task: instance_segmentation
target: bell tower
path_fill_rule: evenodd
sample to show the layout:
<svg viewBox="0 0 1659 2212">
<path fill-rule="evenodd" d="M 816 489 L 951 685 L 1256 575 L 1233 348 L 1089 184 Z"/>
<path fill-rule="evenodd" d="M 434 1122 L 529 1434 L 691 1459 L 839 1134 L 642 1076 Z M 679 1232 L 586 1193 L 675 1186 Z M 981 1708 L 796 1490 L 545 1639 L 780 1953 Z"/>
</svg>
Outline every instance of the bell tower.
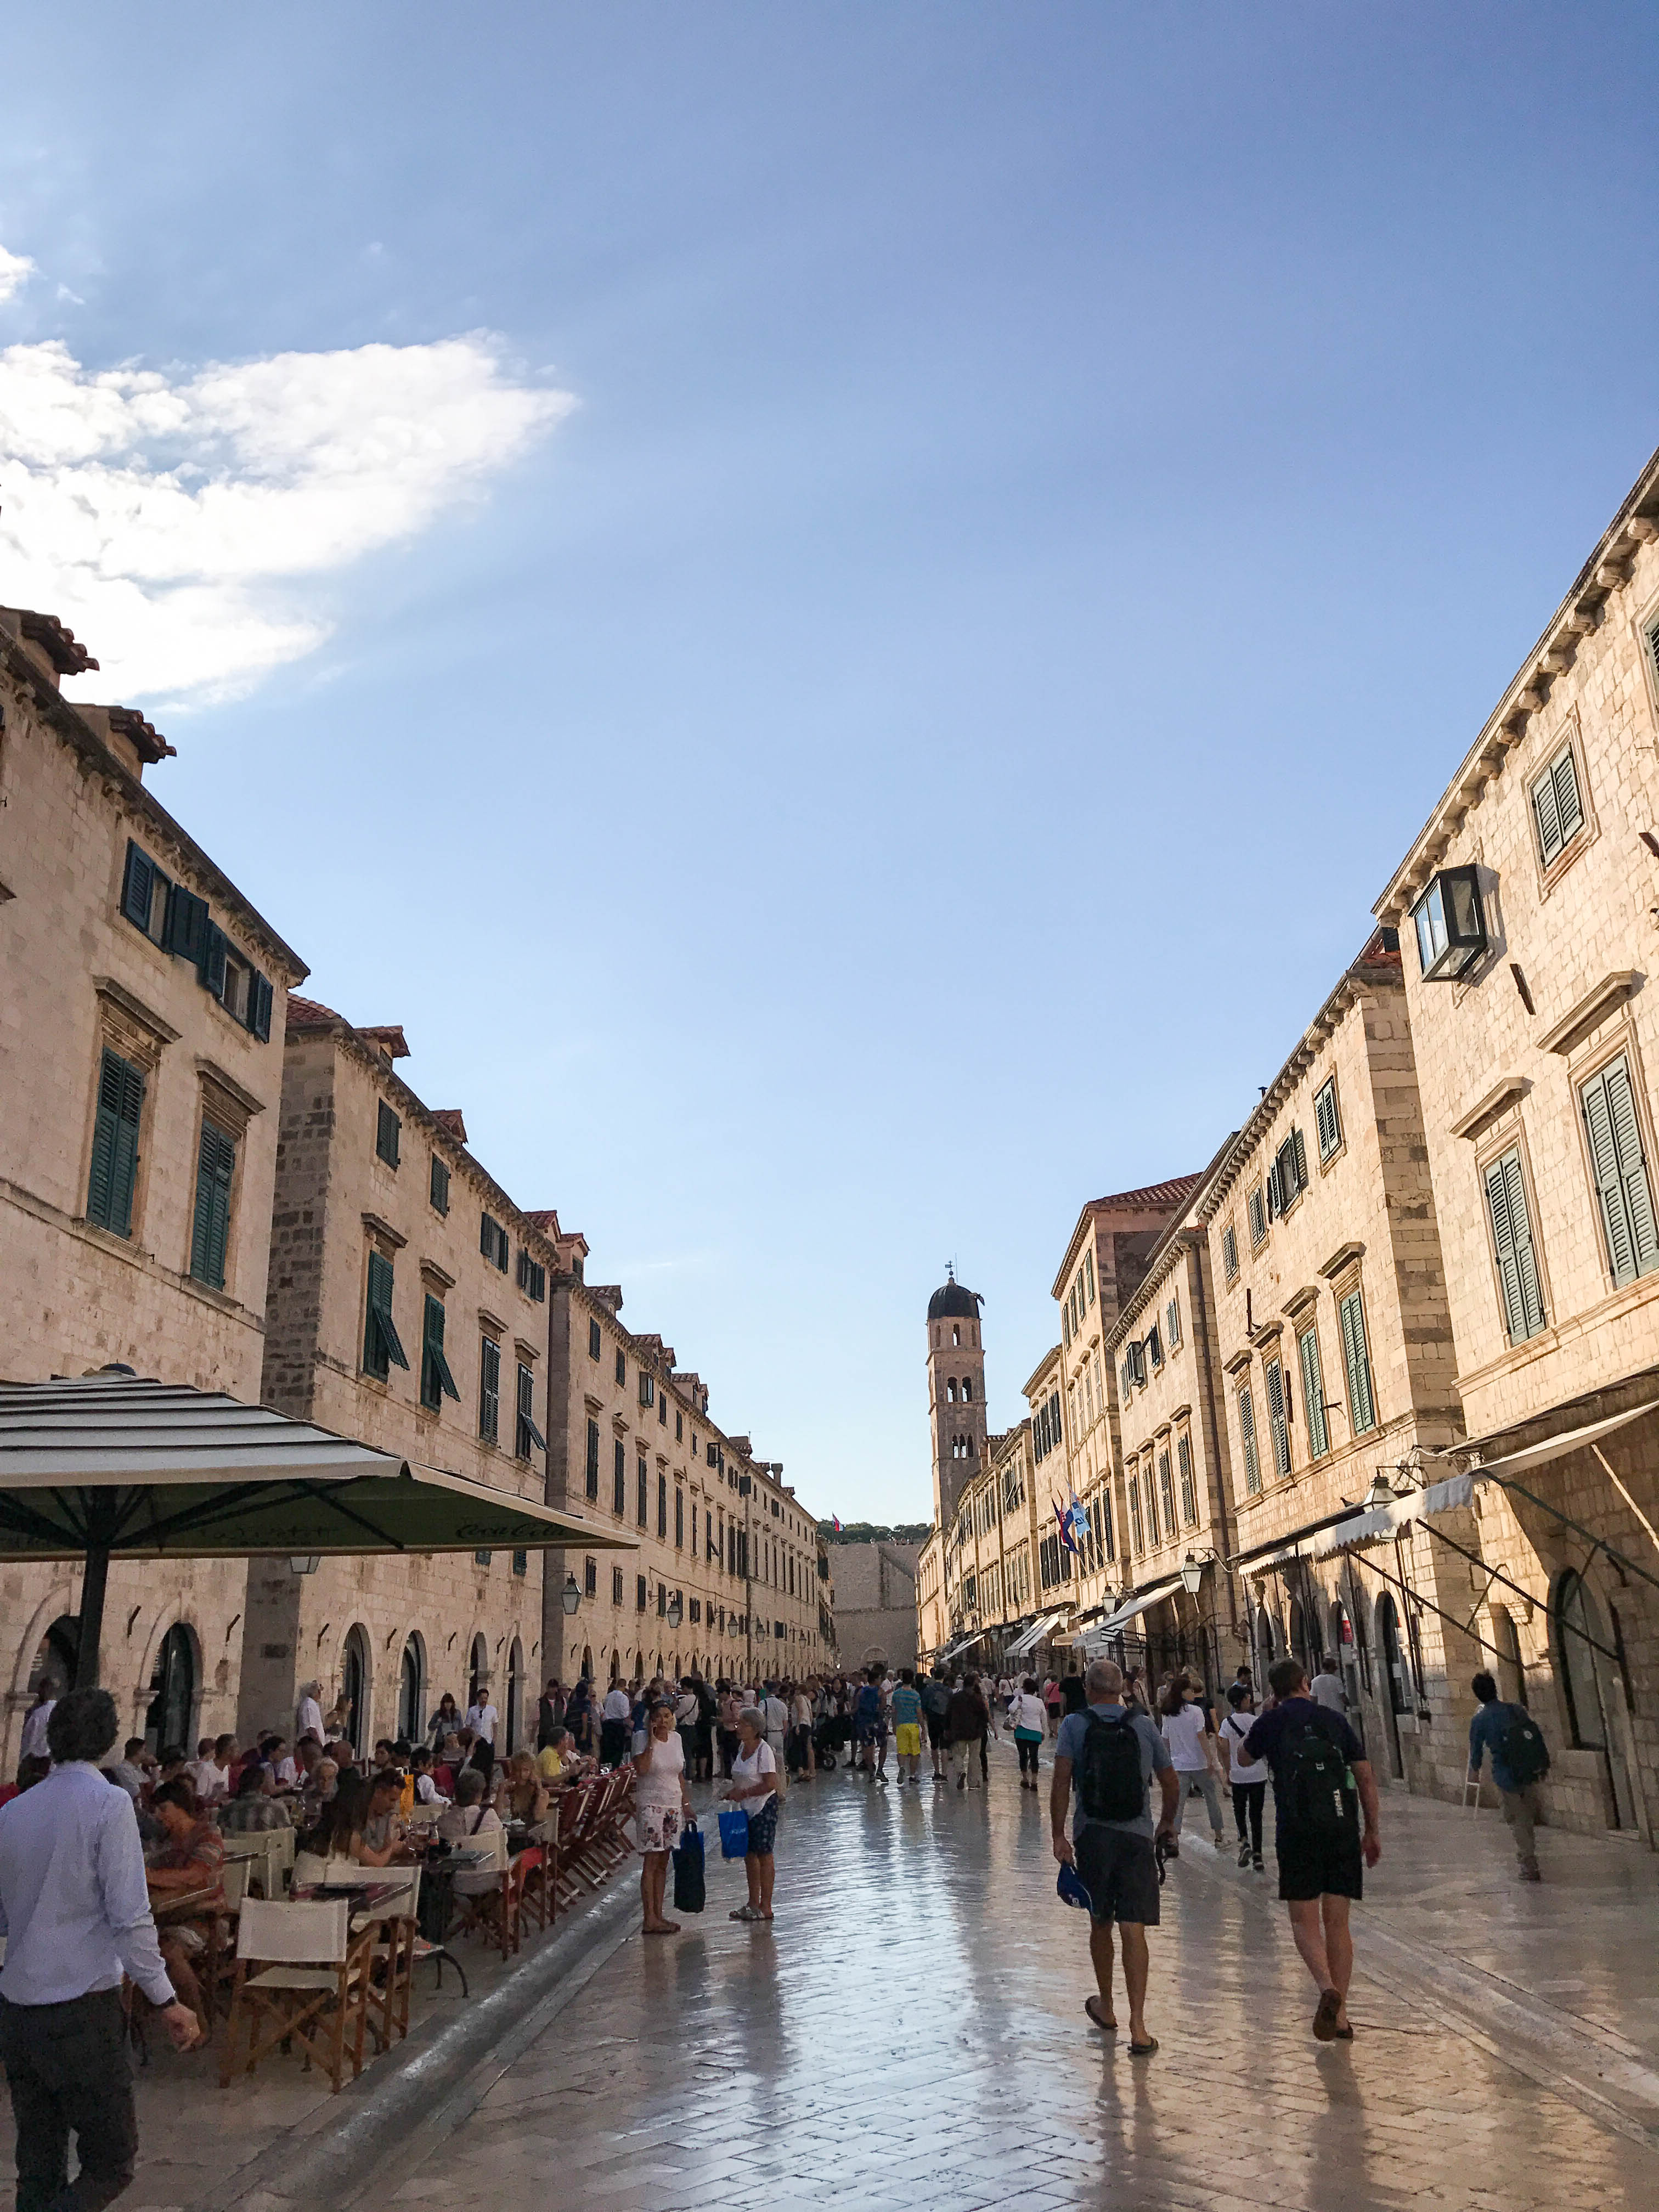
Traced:
<svg viewBox="0 0 1659 2212">
<path fill-rule="evenodd" d="M 957 1282 L 951 1267 L 945 1284 L 932 1294 L 927 1312 L 927 1360 L 935 1522 L 943 1532 L 948 1528 L 963 1488 L 978 1470 L 988 1435 L 984 1382 L 984 1359 L 979 1311 L 981 1297 Z"/>
</svg>

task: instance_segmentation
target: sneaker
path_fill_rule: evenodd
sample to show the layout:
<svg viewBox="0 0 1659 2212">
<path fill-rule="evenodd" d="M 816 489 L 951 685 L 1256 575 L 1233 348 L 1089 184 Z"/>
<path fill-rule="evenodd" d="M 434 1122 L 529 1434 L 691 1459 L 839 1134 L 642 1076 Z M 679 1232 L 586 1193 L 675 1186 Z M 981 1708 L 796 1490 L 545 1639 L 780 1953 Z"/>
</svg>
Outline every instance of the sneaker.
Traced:
<svg viewBox="0 0 1659 2212">
<path fill-rule="evenodd" d="M 1519 1869 L 1519 1878 L 1524 1881 L 1532 1882 L 1541 1882 L 1541 1871 L 1536 1864 L 1523 1866 Z"/>
<path fill-rule="evenodd" d="M 1237 1864 L 1242 1869 L 1250 1865 L 1252 1855 L 1249 1842 L 1244 1842 L 1240 1844 L 1237 1858 Z"/>
<path fill-rule="evenodd" d="M 1254 1853 L 1251 1861 L 1252 1869 L 1259 1874 L 1265 1872 L 1263 1856 L 1259 1853 Z"/>
</svg>

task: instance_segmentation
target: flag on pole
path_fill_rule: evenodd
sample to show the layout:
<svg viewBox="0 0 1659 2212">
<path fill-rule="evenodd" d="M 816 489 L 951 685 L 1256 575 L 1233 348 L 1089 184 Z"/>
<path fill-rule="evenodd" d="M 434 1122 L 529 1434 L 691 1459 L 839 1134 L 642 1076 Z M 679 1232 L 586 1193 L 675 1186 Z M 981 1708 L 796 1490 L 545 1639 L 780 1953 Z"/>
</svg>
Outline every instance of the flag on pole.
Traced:
<svg viewBox="0 0 1659 2212">
<path fill-rule="evenodd" d="M 1073 1489 L 1068 1516 L 1074 1535 L 1087 1536 L 1091 1529 L 1089 1513 Z"/>
<path fill-rule="evenodd" d="M 843 1525 L 838 1517 L 832 1515 L 832 1528 L 835 1532 L 839 1533 L 842 1531 Z"/>
<path fill-rule="evenodd" d="M 1078 1549 L 1073 1529 L 1072 1508 L 1062 1508 L 1059 1501 L 1054 1500 L 1054 1508 L 1059 1528 L 1059 1540 L 1063 1547 L 1075 1555 Z"/>
</svg>

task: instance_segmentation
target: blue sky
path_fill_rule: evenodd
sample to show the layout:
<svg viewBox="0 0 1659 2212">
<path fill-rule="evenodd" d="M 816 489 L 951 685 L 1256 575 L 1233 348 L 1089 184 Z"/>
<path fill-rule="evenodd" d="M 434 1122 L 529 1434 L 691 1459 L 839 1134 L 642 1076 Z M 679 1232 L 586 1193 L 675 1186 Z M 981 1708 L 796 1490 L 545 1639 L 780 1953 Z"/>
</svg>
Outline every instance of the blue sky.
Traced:
<svg viewBox="0 0 1659 2212">
<path fill-rule="evenodd" d="M 525 1205 L 556 1204 L 639 1328 L 660 1331 L 817 1511 L 898 1519 L 928 1509 L 922 1313 L 948 1259 L 983 1294 L 994 1424 L 1054 1334 L 1048 1286 L 1082 1200 L 1200 1165 L 1249 1107 L 1367 930 L 1369 903 L 1659 435 L 1659 21 L 1650 9 L 1018 5 L 288 7 L 273 14 L 69 5 L 11 21 L 1 110 L 0 596 L 64 611 L 118 681 L 179 746 L 154 787 L 311 963 L 313 992 L 359 1021 L 404 1023 L 417 1091 L 465 1110 L 476 1151 Z"/>
</svg>

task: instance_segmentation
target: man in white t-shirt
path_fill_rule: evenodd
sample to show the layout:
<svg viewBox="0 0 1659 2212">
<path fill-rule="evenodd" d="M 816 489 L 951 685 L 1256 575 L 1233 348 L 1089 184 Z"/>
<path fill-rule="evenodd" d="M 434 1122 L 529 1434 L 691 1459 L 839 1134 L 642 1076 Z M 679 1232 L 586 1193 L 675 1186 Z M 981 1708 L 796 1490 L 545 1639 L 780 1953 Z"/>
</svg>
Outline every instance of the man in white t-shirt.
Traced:
<svg viewBox="0 0 1659 2212">
<path fill-rule="evenodd" d="M 619 1767 L 629 1752 L 633 1703 L 627 1687 L 619 1679 L 611 1684 L 600 1707 L 600 1760 L 603 1766 Z"/>
<path fill-rule="evenodd" d="M 309 1732 L 320 1744 L 325 1741 L 323 1715 L 319 1702 L 320 1683 L 313 1680 L 303 1685 L 295 1713 L 295 1742 Z"/>
<path fill-rule="evenodd" d="M 1314 1677 L 1310 1685 L 1310 1692 L 1316 1703 L 1340 1715 L 1346 1714 L 1348 1704 L 1346 1688 L 1334 1656 L 1328 1654 L 1322 1656 L 1320 1671 Z"/>
<path fill-rule="evenodd" d="M 464 1725 L 472 1730 L 475 1737 L 480 1738 L 494 1748 L 499 1718 L 497 1711 L 486 1691 L 480 1692 L 477 1699 L 469 1706 L 465 1716 Z"/>
</svg>

